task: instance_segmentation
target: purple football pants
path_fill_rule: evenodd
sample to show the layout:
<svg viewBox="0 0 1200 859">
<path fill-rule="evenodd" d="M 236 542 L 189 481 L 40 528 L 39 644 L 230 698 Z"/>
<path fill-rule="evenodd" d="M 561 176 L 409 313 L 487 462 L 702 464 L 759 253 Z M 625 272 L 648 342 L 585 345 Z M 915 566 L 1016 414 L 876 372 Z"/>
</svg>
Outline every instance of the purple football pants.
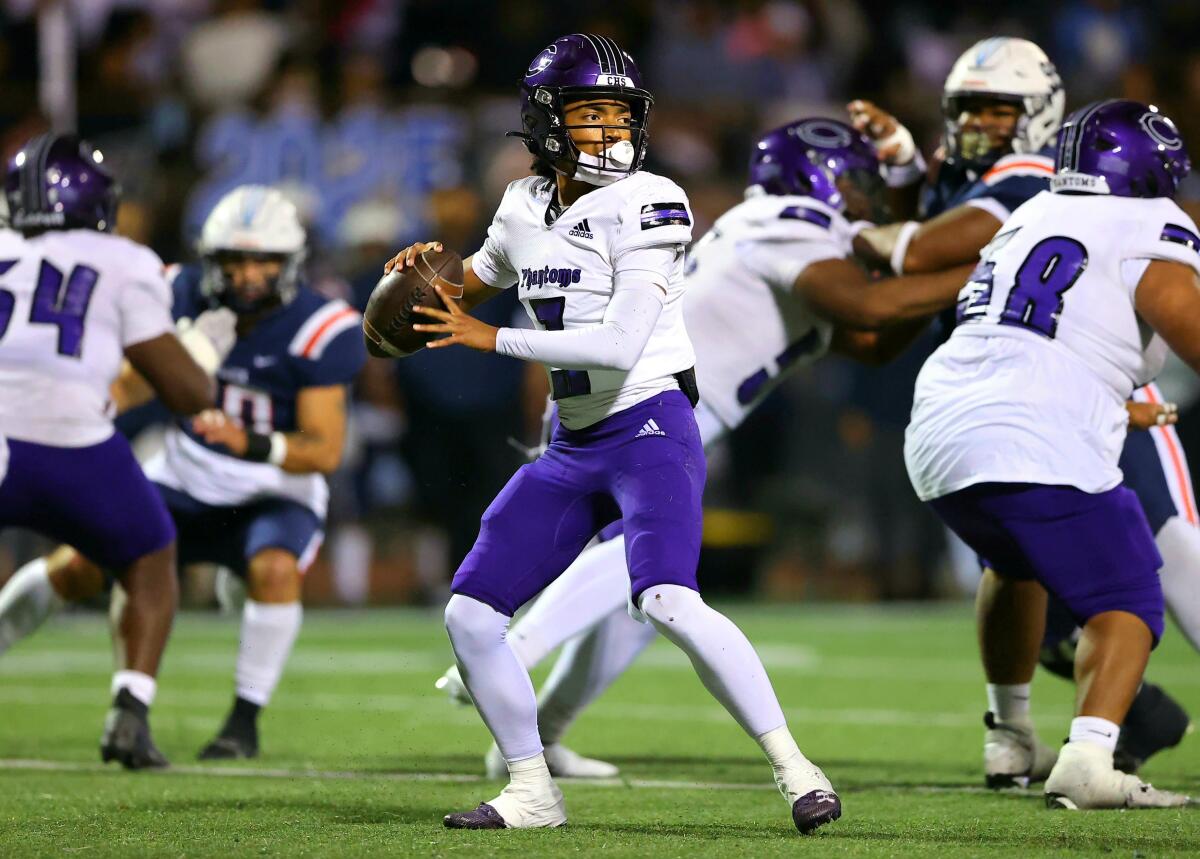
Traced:
<svg viewBox="0 0 1200 859">
<path fill-rule="evenodd" d="M 1164 630 L 1164 602 L 1158 571 L 1162 561 L 1146 518 L 1134 493 L 1122 485 L 1094 495 L 1072 487 L 1016 483 L 984 483 L 967 488 L 929 502 L 944 522 L 1003 577 L 1037 580 L 1062 602 L 1080 626 L 1099 613 L 1124 610 L 1142 619 L 1153 633 L 1156 644 Z"/>
<path fill-rule="evenodd" d="M 682 392 L 668 390 L 579 431 L 558 427 L 547 450 L 535 461 L 520 468 L 482 516 L 480 535 L 454 577 L 452 591 L 478 600 L 509 616 L 559 576 L 603 527 L 619 519 L 623 524 L 633 600 L 653 585 L 676 584 L 697 590 L 696 574 L 702 526 L 701 501 L 707 466 L 692 408 Z"/>
<path fill-rule="evenodd" d="M 57 447 L 9 439 L 0 441 L 8 447 L 7 469 L 0 469 L 0 527 L 24 527 L 72 547 L 106 569 L 121 572 L 140 558 L 168 546 L 175 540 L 175 527 L 157 490 L 145 476 L 123 435 L 115 434 L 100 444 L 81 448 Z"/>
</svg>

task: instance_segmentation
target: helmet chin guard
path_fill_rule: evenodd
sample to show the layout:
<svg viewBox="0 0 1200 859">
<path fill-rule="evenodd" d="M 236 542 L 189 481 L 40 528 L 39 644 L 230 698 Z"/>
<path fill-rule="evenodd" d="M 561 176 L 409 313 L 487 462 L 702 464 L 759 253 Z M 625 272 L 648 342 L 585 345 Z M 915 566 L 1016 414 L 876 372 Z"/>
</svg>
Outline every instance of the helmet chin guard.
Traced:
<svg viewBox="0 0 1200 859">
<path fill-rule="evenodd" d="M 640 72 L 632 58 L 608 37 L 585 34 L 572 34 L 558 39 L 535 57 L 520 85 L 522 130 L 508 134 L 521 138 L 530 152 L 562 175 L 599 185 L 609 184 L 640 169 L 645 157 L 648 139 L 647 126 L 654 98 L 643 86 Z M 565 119 L 566 106 L 578 100 L 617 100 L 630 106 L 631 120 L 629 126 L 583 125 L 568 126 Z M 582 154 L 569 132 L 585 128 L 599 129 L 605 134 L 612 130 L 627 140 L 629 149 L 621 145 L 626 140 L 619 140 L 599 155 Z"/>
</svg>

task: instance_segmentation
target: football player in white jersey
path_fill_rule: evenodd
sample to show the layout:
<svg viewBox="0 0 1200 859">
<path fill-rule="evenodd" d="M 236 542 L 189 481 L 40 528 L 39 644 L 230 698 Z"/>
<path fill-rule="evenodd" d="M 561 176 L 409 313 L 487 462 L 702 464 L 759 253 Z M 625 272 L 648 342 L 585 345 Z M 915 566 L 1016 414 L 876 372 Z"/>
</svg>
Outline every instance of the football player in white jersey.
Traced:
<svg viewBox="0 0 1200 859">
<path fill-rule="evenodd" d="M 766 133 L 753 148 L 746 200 L 725 213 L 690 253 L 683 315 L 696 350 L 700 399 L 696 413 L 703 443 L 710 446 L 740 425 L 787 374 L 831 351 L 870 363 L 883 363 L 910 342 L 932 314 L 953 304 L 970 267 L 962 266 L 934 276 L 915 276 L 872 282 L 851 257 L 852 220 L 878 217 L 883 185 L 872 143 L 855 129 L 833 119 L 803 119 Z M 629 578 L 624 563 L 626 540 L 611 528 L 555 581 L 511 630 L 507 639 L 528 669 L 563 643 L 586 630 L 587 636 L 568 645 L 540 697 L 539 728 L 552 772 L 578 777 L 612 777 L 618 772 L 612 764 L 583 758 L 561 744 L 563 733 L 580 712 L 618 677 L 655 636 L 655 629 L 634 622 L 625 611 Z M 470 701 L 454 668 L 438 684 L 459 700 Z M 503 762 L 494 746 L 486 758 L 489 776 L 503 773 Z"/>
<path fill-rule="evenodd" d="M 110 414 L 110 389 L 126 358 L 175 414 L 196 414 L 213 403 L 213 381 L 177 340 L 171 314 L 171 294 L 158 256 L 143 246 L 112 234 L 117 208 L 117 189 L 100 153 L 74 136 L 45 134 L 27 143 L 9 165 L 5 185 L 10 224 L 0 232 L 0 527 L 20 526 L 84 548 L 120 581 L 128 597 L 115 623 L 123 663 L 112 679 L 113 702 L 101 741 L 101 757 L 134 768 L 165 766 L 166 761 L 152 741 L 146 716 L 156 693 L 156 675 L 178 600 L 174 561 L 175 530 L 164 505 L 137 464 L 124 437 L 114 432 Z M 41 591 L 0 601 L 0 608 L 23 617 L 48 597 Z M 0 646 L 13 635 L 9 624 L 0 624 Z M 218 348 L 209 343 L 209 358 L 219 361 Z"/>
<path fill-rule="evenodd" d="M 541 750 L 534 692 L 527 672 L 504 638 L 512 613 L 560 575 L 601 528 L 619 519 L 625 528 L 631 605 L 688 655 L 704 684 L 765 751 L 798 830 L 806 833 L 841 816 L 840 802 L 824 775 L 798 750 L 759 658 L 742 633 L 698 596 L 696 582 L 705 460 L 692 408 L 694 354 L 684 326 L 683 246 L 690 240 L 691 220 L 685 193 L 670 180 L 639 171 L 646 147 L 646 124 L 652 101 L 631 58 L 607 38 L 576 34 L 559 39 L 536 57 L 522 84 L 522 135 L 544 174 L 512 183 L 506 193 L 483 248 L 467 261 L 463 308 L 451 303 L 424 330 L 450 335 L 430 345 L 440 348 L 457 343 L 548 364 L 561 423 L 544 454 L 521 469 L 484 514 L 479 539 L 455 576 L 445 620 L 463 680 L 507 763 L 511 781 L 498 797 L 468 813 L 448 815 L 446 826 L 488 828 L 562 825 L 567 816 Z M 538 329 L 533 331 L 490 328 L 462 311 L 514 284 Z M 389 265 L 409 264 L 424 244 L 402 251 Z"/>
<path fill-rule="evenodd" d="M 167 426 L 164 449 L 143 466 L 176 525 L 178 564 L 215 563 L 231 570 L 247 583 L 232 707 L 219 733 L 200 751 L 200 759 L 250 758 L 259 754 L 258 718 L 275 690 L 302 623 L 302 578 L 320 546 L 328 498 L 325 476 L 340 464 L 345 434 L 347 387 L 366 361 L 358 314 L 343 301 L 326 299 L 303 285 L 301 272 L 307 237 L 293 204 L 277 190 L 250 184 L 226 193 L 206 219 L 199 242 L 200 264 L 173 267 L 174 315 L 182 321 L 221 311 L 236 319 L 236 341 L 216 371 L 220 409 L 207 410 L 193 420 Z M 30 602 L 28 595 L 50 589 L 38 612 L 23 611 L 18 638 L 29 635 L 62 602 L 91 598 L 104 588 L 104 576 L 87 554 L 65 549 L 31 563 L 0 594 L 0 626 L 4 626 L 12 604 Z"/>
<path fill-rule="evenodd" d="M 1132 491 L 1123 486 L 1118 462 L 1128 422 L 1125 404 L 1134 388 L 1151 380 L 1160 369 L 1168 346 L 1200 372 L 1200 239 L 1193 221 L 1170 199 L 1190 165 L 1173 123 L 1155 109 L 1130 100 L 1092 103 L 1069 118 L 1060 131 L 1053 187 L 1017 209 L 985 250 L 959 305 L 960 323 L 920 372 L 904 451 L 915 491 L 996 573 L 997 600 L 1035 580 L 1063 603 L 1084 630 L 1074 658 L 1079 694 L 1070 736 L 1045 784 L 1046 804 L 1067 809 L 1181 806 L 1188 798 L 1157 790 L 1112 766 L 1117 737 L 1151 652 L 1163 632 L 1163 594 L 1157 570 L 1162 563 L 1145 515 Z M 1006 639 L 1009 653 L 1023 657 L 1032 673 L 1042 634 L 1043 607 L 998 630 L 983 626 L 981 638 Z"/>
<path fill-rule="evenodd" d="M 1054 169 L 1054 139 L 1061 124 L 1065 100 L 1061 79 L 1047 55 L 1034 43 L 1020 38 L 994 37 L 979 41 L 959 56 L 945 82 L 942 95 L 945 130 L 934 170 L 925 182 L 925 164 L 909 133 L 897 120 L 867 101 L 850 103 L 851 121 L 876 139 L 896 208 L 918 203 L 918 220 L 862 229 L 855 237 L 855 250 L 867 260 L 903 273 L 933 272 L 976 258 L 1015 209 L 1048 188 Z M 1174 412 L 1152 384 L 1136 390 L 1129 404 L 1130 427 L 1148 431 L 1128 434 L 1120 463 L 1127 486 L 1137 494 L 1164 559 L 1161 575 L 1168 607 L 1192 644 L 1200 650 L 1200 602 L 1194 596 L 1200 586 L 1200 536 L 1185 454 L 1173 427 Z M 982 649 L 988 707 L 985 717 L 984 750 L 985 784 L 997 788 L 1044 780 L 1054 763 L 1056 750 L 1037 739 L 1030 716 L 1031 680 L 1020 660 L 1011 661 L 1003 640 Z M 1159 687 L 1144 682 L 1122 730 L 1117 757 L 1120 768 L 1133 772 L 1145 758 L 1180 741 L 1190 725 L 1186 711 Z M 1073 643 L 1077 635 L 1066 611 L 1051 601 L 1041 653 L 1043 666 L 1054 673 L 1073 680 Z M 1003 629 L 1032 614 L 1009 590 L 1007 602 L 995 601 L 993 572 L 984 569 L 978 590 L 976 614 L 992 628 Z M 1041 605 L 1045 592 L 1033 581 L 1018 596 Z M 950 310 L 940 320 L 946 337 L 957 322 Z"/>
</svg>

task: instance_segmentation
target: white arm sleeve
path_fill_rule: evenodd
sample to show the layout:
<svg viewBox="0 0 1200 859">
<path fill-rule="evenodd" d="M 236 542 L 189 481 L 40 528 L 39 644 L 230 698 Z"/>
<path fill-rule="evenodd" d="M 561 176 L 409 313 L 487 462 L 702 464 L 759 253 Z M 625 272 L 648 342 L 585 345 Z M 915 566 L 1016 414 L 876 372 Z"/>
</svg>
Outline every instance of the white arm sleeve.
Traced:
<svg viewBox="0 0 1200 859">
<path fill-rule="evenodd" d="M 630 370 L 641 355 L 661 313 L 665 296 L 659 286 L 646 282 L 620 283 L 615 290 L 601 324 L 563 331 L 543 331 L 503 328 L 497 334 L 496 351 L 500 354 L 530 361 L 538 361 L 560 369 Z"/>
</svg>

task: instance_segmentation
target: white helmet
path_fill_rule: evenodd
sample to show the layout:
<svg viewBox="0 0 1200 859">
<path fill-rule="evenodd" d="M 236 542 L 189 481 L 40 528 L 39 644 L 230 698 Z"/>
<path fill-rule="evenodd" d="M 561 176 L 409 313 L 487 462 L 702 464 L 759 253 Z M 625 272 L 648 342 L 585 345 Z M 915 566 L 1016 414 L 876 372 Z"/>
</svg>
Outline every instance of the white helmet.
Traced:
<svg viewBox="0 0 1200 859">
<path fill-rule="evenodd" d="M 1061 79 L 1055 67 L 1042 49 L 1032 42 L 1021 38 L 995 37 L 980 41 L 963 53 L 955 63 L 945 82 L 942 103 L 946 126 L 944 142 L 948 159 L 961 158 L 958 118 L 961 114 L 961 99 L 982 97 L 1015 103 L 1022 111 L 1012 139 L 1012 152 L 1017 153 L 1036 153 L 1053 140 L 1063 120 L 1065 95 Z M 997 150 L 992 158 L 972 159 L 981 168 L 1004 153 Z"/>
<path fill-rule="evenodd" d="M 203 287 L 208 294 L 240 313 L 256 312 L 271 304 L 287 304 L 295 297 L 298 279 L 305 256 L 306 235 L 294 204 L 277 189 L 261 185 L 243 185 L 234 189 L 221 198 L 204 223 L 197 248 L 204 268 Z M 231 256 L 278 259 L 284 266 L 272 285 L 272 293 L 265 298 L 251 303 L 241 302 L 224 275 L 221 262 L 227 262 Z"/>
</svg>

